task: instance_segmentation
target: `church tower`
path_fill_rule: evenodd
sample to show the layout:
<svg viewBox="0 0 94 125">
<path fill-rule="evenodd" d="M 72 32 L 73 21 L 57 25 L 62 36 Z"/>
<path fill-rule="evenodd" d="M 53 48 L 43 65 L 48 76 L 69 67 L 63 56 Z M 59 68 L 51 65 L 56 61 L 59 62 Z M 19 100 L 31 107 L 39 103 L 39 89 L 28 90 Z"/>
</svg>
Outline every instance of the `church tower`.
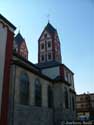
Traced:
<svg viewBox="0 0 94 125">
<path fill-rule="evenodd" d="M 28 59 L 28 51 L 25 39 L 24 39 L 20 33 L 18 33 L 14 39 L 14 51 L 24 58 L 27 59 Z"/>
<path fill-rule="evenodd" d="M 48 22 L 47 26 L 45 27 L 38 41 L 38 62 L 39 64 L 51 62 L 57 62 L 62 63 L 61 55 L 60 42 L 57 31 L 52 25 Z"/>
</svg>

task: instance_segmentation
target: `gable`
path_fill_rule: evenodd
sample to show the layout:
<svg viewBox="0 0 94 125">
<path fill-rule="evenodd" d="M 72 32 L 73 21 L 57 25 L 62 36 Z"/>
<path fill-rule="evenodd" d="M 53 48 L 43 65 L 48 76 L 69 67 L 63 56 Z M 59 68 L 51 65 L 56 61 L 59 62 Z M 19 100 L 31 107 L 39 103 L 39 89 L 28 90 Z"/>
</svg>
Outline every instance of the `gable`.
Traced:
<svg viewBox="0 0 94 125">
<path fill-rule="evenodd" d="M 47 38 L 51 38 L 52 37 L 50 33 L 46 30 L 44 28 L 44 30 L 41 35 L 39 39 L 39 41 L 41 41 L 45 39 L 45 38 L 47 34 Z"/>
<path fill-rule="evenodd" d="M 56 30 L 49 22 L 46 27 L 44 29 L 41 35 L 40 36 L 38 41 L 40 41 L 40 40 L 43 36 L 44 32 L 46 32 L 52 37 L 53 37 L 56 31 Z"/>
</svg>

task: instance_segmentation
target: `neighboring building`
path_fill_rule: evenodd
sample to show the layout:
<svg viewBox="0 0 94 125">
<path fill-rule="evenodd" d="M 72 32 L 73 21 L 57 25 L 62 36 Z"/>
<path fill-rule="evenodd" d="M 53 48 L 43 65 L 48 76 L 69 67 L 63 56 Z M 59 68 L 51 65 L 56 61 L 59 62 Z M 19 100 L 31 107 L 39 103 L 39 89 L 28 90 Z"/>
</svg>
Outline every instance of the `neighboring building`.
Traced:
<svg viewBox="0 0 94 125">
<path fill-rule="evenodd" d="M 19 32 L 16 36 L 17 37 L 12 36 L 15 34 L 11 34 L 8 39 L 11 45 L 9 49 L 9 53 L 7 50 L 7 57 L 9 61 L 9 63 L 4 63 L 4 67 L 8 66 L 8 71 L 3 77 L 2 75 L 2 81 L 0 81 L 0 98 L 1 102 L 0 105 L 1 109 L 0 114 L 0 125 L 61 125 L 62 120 L 63 121 L 70 121 L 75 120 L 76 114 L 76 106 L 75 108 L 76 95 L 74 85 L 74 74 L 66 65 L 62 64 L 61 57 L 60 42 L 57 31 L 49 22 L 46 27 L 44 29 L 38 41 L 38 64 L 34 64 L 29 61 L 28 60 L 28 51 L 25 40 Z M 5 24 L 12 27 L 14 32 L 15 27 L 1 15 L 0 16 L 0 20 L 2 20 L 0 23 L 0 40 L 5 43 L 4 38 L 6 37 L 2 34 L 4 34 L 2 30 L 2 24 L 5 23 Z M 3 51 L 0 47 L 0 52 L 6 51 L 6 46 Z M 0 69 L 0 73 L 4 71 L 4 69 Z M 6 74 L 7 78 L 8 79 L 4 79 Z M 7 47 L 9 43 L 6 41 Z M 0 59 L 2 59 L 2 57 L 0 54 Z M 5 68 L 5 72 L 6 70 L 7 68 Z M 11 29 L 10 27 L 8 28 Z M 7 36 L 9 35 L 8 33 Z"/>
<path fill-rule="evenodd" d="M 90 94 L 92 93 L 87 93 L 86 95 L 85 93 L 83 94 L 77 95 L 76 98 L 76 106 L 77 116 L 79 120 L 80 118 L 85 116 L 88 120 L 94 120 L 94 93 Z"/>
</svg>

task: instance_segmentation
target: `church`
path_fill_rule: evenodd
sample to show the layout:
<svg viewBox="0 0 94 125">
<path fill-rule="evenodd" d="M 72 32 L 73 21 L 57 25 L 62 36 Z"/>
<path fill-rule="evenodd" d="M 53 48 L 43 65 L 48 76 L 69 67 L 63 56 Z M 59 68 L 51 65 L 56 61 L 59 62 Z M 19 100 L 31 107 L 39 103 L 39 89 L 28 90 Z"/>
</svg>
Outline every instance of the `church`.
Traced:
<svg viewBox="0 0 94 125">
<path fill-rule="evenodd" d="M 76 94 L 74 84 L 74 73 L 64 64 L 62 62 L 61 47 L 59 38 L 58 33 L 55 27 L 54 28 L 50 22 L 48 22 L 48 23 L 45 27 L 38 40 L 38 62 L 39 63 L 35 64 L 28 60 L 28 50 L 25 39 L 24 38 L 21 34 L 19 31 L 19 33 L 15 35 L 15 33 L 16 27 L 9 21 L 3 16 L 0 13 L 0 125 L 62 125 L 63 120 L 64 121 L 71 121 L 75 120 L 76 116 L 76 110 L 75 106 Z"/>
</svg>

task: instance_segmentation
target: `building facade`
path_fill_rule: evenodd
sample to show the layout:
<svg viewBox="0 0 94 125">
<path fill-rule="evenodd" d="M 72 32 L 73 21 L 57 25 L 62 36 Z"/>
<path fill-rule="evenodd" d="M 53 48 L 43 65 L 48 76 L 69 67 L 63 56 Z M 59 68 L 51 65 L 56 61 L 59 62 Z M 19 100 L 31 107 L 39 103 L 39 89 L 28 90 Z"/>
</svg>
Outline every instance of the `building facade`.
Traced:
<svg viewBox="0 0 94 125">
<path fill-rule="evenodd" d="M 66 65 L 62 64 L 62 59 L 61 55 L 60 42 L 57 31 L 50 23 L 47 24 L 39 38 L 38 43 L 38 63 L 34 64 L 28 60 L 28 49 L 26 45 L 26 42 L 22 36 L 19 32 L 14 38 L 14 33 L 15 27 L 5 18 L 1 15 L 0 16 L 0 20 L 2 20 L 2 21 L 0 25 L 4 22 L 6 23 L 13 28 L 13 33 L 9 39 L 11 45 L 10 49 L 11 53 L 7 52 L 10 61 L 8 67 L 9 72 L 5 72 L 9 74 L 5 74 L 3 72 L 2 81 L 0 81 L 0 98 L 1 102 L 0 107 L 1 107 L 0 114 L 0 125 L 49 125 L 61 125 L 62 120 L 63 121 L 70 121 L 75 120 L 76 114 L 76 109 L 75 105 L 76 95 L 74 85 L 74 74 Z M 6 81 L 5 88 L 3 88 L 4 85 L 5 75 L 7 75 L 8 79 L 8 81 Z M 7 114 L 4 114 L 5 110 L 4 111 L 4 106 L 6 106 L 6 108 Z M 0 40 L 5 39 L 5 37 L 2 32 L 1 36 L 4 36 L 4 38 L 1 37 Z M 9 44 L 7 41 L 3 41 L 4 43 Z M 0 68 L 1 72 L 5 70 L 4 69 Z M 3 51 L 7 51 L 5 46 L 5 48 Z M 8 101 L 4 103 L 4 99 Z M 2 48 L 0 48 L 0 53 L 2 50 Z M 3 67 L 8 63 L 3 63 L 5 64 Z M 2 57 L 0 54 L 0 58 Z M 5 56 L 4 52 L 1 53 L 3 53 Z M 7 102 L 7 107 L 6 105 Z"/>
<path fill-rule="evenodd" d="M 94 93 L 89 93 L 85 94 L 86 93 L 78 95 L 76 97 L 76 108 L 78 120 L 79 119 L 82 117 L 86 117 L 86 119 L 90 120 L 94 120 Z"/>
<path fill-rule="evenodd" d="M 8 121 L 7 122 L 8 118 L 8 109 L 9 93 L 10 77 L 10 65 L 12 57 L 13 50 L 12 52 L 13 47 L 14 33 L 14 32 L 16 28 L 12 23 L 11 23 L 4 17 L 0 14 L 0 124 L 2 125 L 6 125 Z"/>
</svg>

